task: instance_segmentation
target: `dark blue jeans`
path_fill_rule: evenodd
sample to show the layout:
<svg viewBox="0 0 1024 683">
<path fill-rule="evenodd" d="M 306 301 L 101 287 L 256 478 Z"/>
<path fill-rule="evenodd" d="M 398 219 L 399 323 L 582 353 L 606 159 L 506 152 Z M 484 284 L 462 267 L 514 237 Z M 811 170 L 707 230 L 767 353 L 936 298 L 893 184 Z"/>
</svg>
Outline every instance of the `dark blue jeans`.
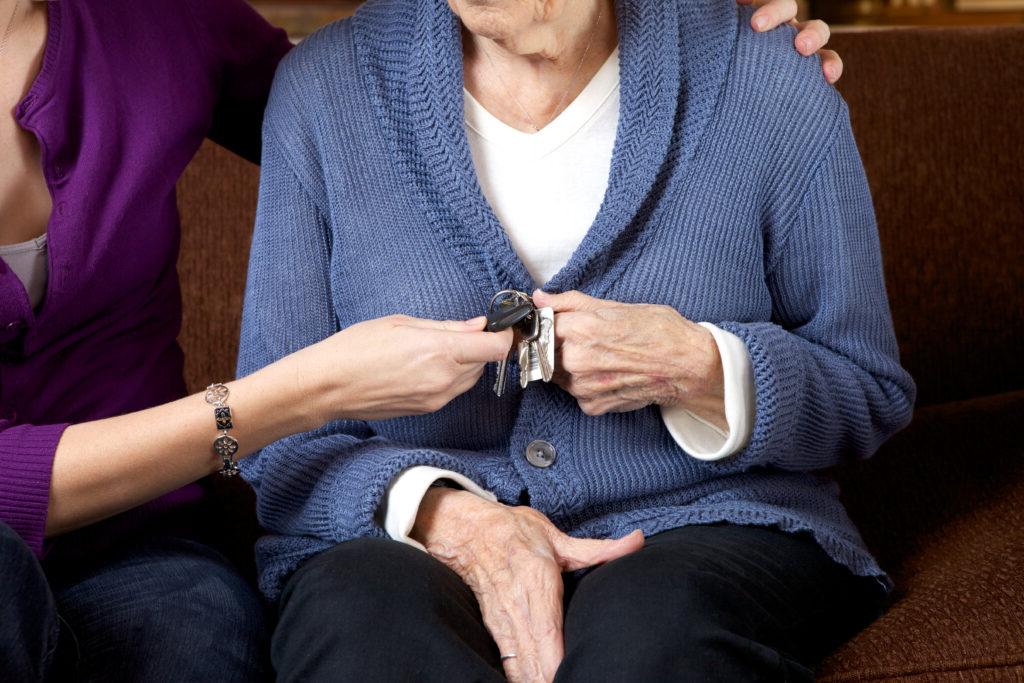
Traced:
<svg viewBox="0 0 1024 683">
<path fill-rule="evenodd" d="M 61 578 L 48 577 L 30 549 L 10 528 L 0 522 L 0 681 L 261 681 L 269 678 L 267 659 L 267 626 L 261 599 L 226 559 L 213 549 L 197 541 L 160 535 L 131 543 L 81 571 L 62 574 Z"/>
</svg>

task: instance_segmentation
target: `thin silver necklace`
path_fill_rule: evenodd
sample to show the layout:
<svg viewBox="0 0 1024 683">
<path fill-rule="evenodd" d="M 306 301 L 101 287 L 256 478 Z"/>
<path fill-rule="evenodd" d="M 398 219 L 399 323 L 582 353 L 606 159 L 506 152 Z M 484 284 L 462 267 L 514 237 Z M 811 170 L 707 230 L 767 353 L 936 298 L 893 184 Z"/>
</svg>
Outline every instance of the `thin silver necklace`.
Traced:
<svg viewBox="0 0 1024 683">
<path fill-rule="evenodd" d="M 590 34 L 588 42 L 582 57 L 573 74 L 566 89 L 557 103 L 552 120 L 558 116 L 581 70 L 592 47 L 596 33 L 603 15 L 603 3 Z M 516 104 L 529 121 L 535 132 L 540 132 L 541 128 L 507 84 L 496 67 L 488 51 L 484 48 L 483 50 L 492 70 L 507 93 Z"/>
<path fill-rule="evenodd" d="M 0 40 L 0 56 L 3 55 L 13 29 L 20 5 L 20 0 L 15 0 L 13 10 L 2 37 Z"/>
</svg>

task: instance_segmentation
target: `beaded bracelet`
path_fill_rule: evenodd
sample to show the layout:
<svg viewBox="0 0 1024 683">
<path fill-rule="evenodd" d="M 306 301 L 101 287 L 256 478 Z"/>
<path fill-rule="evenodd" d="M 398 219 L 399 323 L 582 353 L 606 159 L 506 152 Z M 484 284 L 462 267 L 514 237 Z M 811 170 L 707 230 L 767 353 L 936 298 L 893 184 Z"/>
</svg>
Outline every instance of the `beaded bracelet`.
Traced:
<svg viewBox="0 0 1024 683">
<path fill-rule="evenodd" d="M 220 433 L 213 442 L 212 447 L 214 453 L 222 459 L 223 464 L 218 473 L 224 476 L 229 477 L 237 475 L 240 470 L 234 458 L 239 449 L 239 442 L 227 433 L 233 426 L 231 410 L 226 404 L 230 392 L 226 385 L 220 383 L 210 384 L 206 391 L 205 401 L 214 407 L 216 426 Z"/>
</svg>

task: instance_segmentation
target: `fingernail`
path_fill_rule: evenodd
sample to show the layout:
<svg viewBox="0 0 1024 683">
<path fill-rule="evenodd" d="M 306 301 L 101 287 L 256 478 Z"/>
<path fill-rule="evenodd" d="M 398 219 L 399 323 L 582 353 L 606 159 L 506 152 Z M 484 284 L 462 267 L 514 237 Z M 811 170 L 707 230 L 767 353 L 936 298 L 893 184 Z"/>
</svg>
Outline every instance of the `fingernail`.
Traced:
<svg viewBox="0 0 1024 683">
<path fill-rule="evenodd" d="M 759 31 L 763 31 L 767 28 L 768 24 L 768 19 L 763 16 L 756 16 L 753 20 L 755 28 Z"/>
<path fill-rule="evenodd" d="M 800 50 L 806 52 L 810 51 L 812 46 L 810 40 L 806 38 L 801 38 L 798 42 L 798 46 Z"/>
<path fill-rule="evenodd" d="M 831 83 L 835 81 L 835 69 L 831 66 L 825 66 L 825 72 L 827 80 Z"/>
<path fill-rule="evenodd" d="M 485 322 L 486 318 L 483 316 L 479 316 L 465 321 L 465 324 L 470 327 L 479 327 Z"/>
</svg>

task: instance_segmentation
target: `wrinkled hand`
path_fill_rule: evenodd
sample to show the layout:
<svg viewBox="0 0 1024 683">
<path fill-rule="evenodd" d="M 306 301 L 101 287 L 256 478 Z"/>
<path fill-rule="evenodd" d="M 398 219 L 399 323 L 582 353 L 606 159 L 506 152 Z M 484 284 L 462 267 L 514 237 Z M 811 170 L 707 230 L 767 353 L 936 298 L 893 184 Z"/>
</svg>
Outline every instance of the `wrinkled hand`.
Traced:
<svg viewBox="0 0 1024 683">
<path fill-rule="evenodd" d="M 798 52 L 805 56 L 809 56 L 817 52 L 821 59 L 823 71 L 828 82 L 833 84 L 841 78 L 844 64 L 837 52 L 821 48 L 827 44 L 830 37 L 829 25 L 820 20 L 796 21 L 797 11 L 797 4 L 795 0 L 736 0 L 740 4 L 752 4 L 759 7 L 752 17 L 751 22 L 754 29 L 762 32 L 770 30 L 788 22 L 800 30 L 794 42 Z"/>
<path fill-rule="evenodd" d="M 592 416 L 613 412 L 626 412 L 652 405 L 672 406 L 681 405 L 723 429 L 728 429 L 724 406 L 724 379 L 722 361 L 713 336 L 708 330 L 688 320 L 671 307 L 645 304 L 626 304 L 598 299 L 576 292 L 553 295 L 537 291 L 533 297 L 538 307 L 549 306 L 555 310 L 556 362 L 555 381 L 577 399 L 581 410 Z"/>
<path fill-rule="evenodd" d="M 296 379 L 319 408 L 320 424 L 337 419 L 373 420 L 434 412 L 474 386 L 481 376 L 488 362 L 495 362 L 505 357 L 512 342 L 512 332 L 493 333 L 483 332 L 487 320 L 479 318 L 468 321 L 435 321 L 395 315 L 356 324 L 288 358 L 295 366 Z"/>
<path fill-rule="evenodd" d="M 643 535 L 638 530 L 619 540 L 576 539 L 561 532 L 541 513 L 527 507 L 511 507 L 488 501 L 468 492 L 434 487 L 428 491 L 421 505 L 411 536 L 423 544 L 429 553 L 457 573 L 476 595 L 485 624 L 502 654 L 517 654 L 503 662 L 506 675 L 512 683 L 535 683 L 552 681 L 564 655 L 563 630 L 563 583 L 561 574 L 607 562 L 635 551 L 643 546 Z"/>
</svg>

